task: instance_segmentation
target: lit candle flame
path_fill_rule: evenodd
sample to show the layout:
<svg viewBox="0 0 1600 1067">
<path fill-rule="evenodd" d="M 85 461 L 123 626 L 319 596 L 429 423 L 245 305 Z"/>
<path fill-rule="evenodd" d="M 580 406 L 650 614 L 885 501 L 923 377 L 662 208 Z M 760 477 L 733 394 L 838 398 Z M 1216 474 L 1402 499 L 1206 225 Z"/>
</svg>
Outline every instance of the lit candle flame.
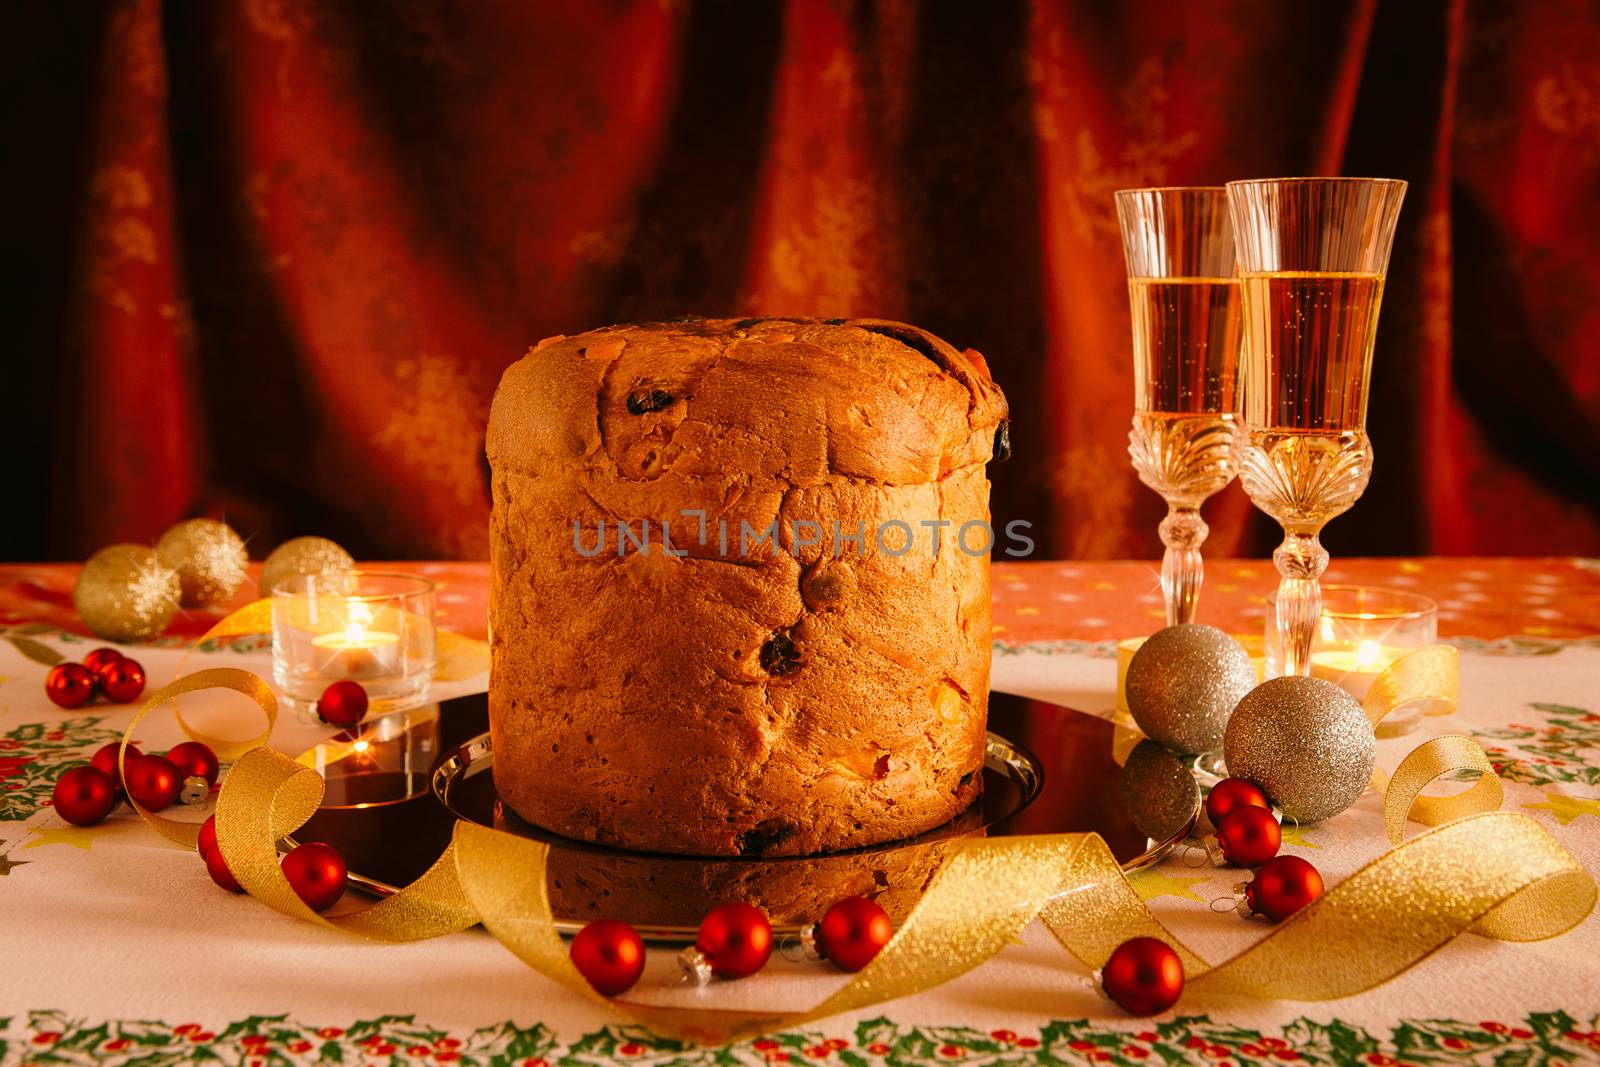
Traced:
<svg viewBox="0 0 1600 1067">
<path fill-rule="evenodd" d="M 394 645 L 398 640 L 398 634 L 386 631 L 369 629 L 374 620 L 372 607 L 360 600 L 353 599 L 347 602 L 343 629 L 329 632 L 315 637 L 312 643 L 318 647 L 351 650 L 365 650 Z"/>
<path fill-rule="evenodd" d="M 367 629 L 372 620 L 371 608 L 364 602 L 356 600 L 350 604 L 346 622 L 346 640 L 351 646 L 358 647 L 364 644 L 367 633 Z"/>
<path fill-rule="evenodd" d="M 1363 640 L 1358 647 L 1356 658 L 1356 668 L 1360 670 L 1371 670 L 1379 666 L 1382 661 L 1382 647 L 1379 641 L 1372 640 Z"/>
</svg>

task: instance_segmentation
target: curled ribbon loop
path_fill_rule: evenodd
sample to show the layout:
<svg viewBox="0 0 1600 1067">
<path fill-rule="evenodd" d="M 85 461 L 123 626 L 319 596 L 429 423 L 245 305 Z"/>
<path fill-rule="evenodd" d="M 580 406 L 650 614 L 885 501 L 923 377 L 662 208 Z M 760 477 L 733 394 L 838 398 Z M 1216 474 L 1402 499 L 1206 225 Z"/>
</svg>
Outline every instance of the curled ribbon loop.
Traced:
<svg viewBox="0 0 1600 1067">
<path fill-rule="evenodd" d="M 1503 787 L 1484 751 L 1472 738 L 1456 733 L 1434 738 L 1418 746 L 1398 766 L 1385 791 L 1384 806 L 1385 829 L 1391 844 L 1399 844 L 1404 837 L 1404 826 L 1408 818 L 1429 826 L 1437 826 L 1468 815 L 1499 809 L 1503 799 Z M 1449 797 L 1425 797 L 1420 795 L 1423 789 L 1441 777 L 1464 771 L 1479 772 L 1478 780 L 1464 792 Z"/>
<path fill-rule="evenodd" d="M 1374 726 L 1396 708 L 1413 703 L 1422 703 L 1429 715 L 1451 714 L 1456 710 L 1459 698 L 1459 650 L 1452 645 L 1436 644 L 1416 650 L 1400 657 L 1383 670 L 1373 682 L 1364 700 L 1364 710 Z"/>
<path fill-rule="evenodd" d="M 273 750 L 260 747 L 244 755 L 231 770 L 217 801 L 216 824 L 218 844 L 229 870 L 245 890 L 277 911 L 300 919 L 376 940 L 399 942 L 421 940 L 469 928 L 479 920 L 458 882 L 453 844 L 418 879 L 402 891 L 358 911 L 327 918 L 310 909 L 295 893 L 279 867 L 277 842 L 304 824 L 319 807 L 325 786 L 320 775 Z"/>
<path fill-rule="evenodd" d="M 271 633 L 271 600 L 263 599 L 248 604 L 221 619 L 186 650 L 177 670 L 179 679 L 152 697 L 135 721 L 163 699 L 171 699 L 176 720 L 185 735 L 210 747 L 222 763 L 231 763 L 248 751 L 267 743 L 275 721 L 277 701 L 269 689 L 265 692 L 271 708 L 255 694 L 234 686 L 227 686 L 254 698 L 267 714 L 267 730 L 250 739 L 242 741 L 218 738 L 197 729 L 184 719 L 178 699 L 180 694 L 211 686 L 179 687 L 180 683 L 211 672 L 203 671 L 185 677 L 183 672 L 191 655 L 208 642 L 225 637 Z M 264 687 L 265 683 L 256 676 L 244 671 L 236 672 L 248 676 Z"/>
<path fill-rule="evenodd" d="M 167 700 L 173 701 L 175 710 L 178 695 L 221 687 L 241 693 L 256 703 L 266 719 L 266 729 L 256 744 L 262 743 L 270 734 L 276 720 L 277 698 L 265 681 L 253 673 L 235 668 L 212 668 L 181 677 L 147 697 L 125 729 L 118 751 L 119 776 L 125 773 L 126 752 L 139 723 Z M 145 822 L 167 839 L 190 848 L 196 847 L 199 828 L 197 824 L 167 819 L 143 807 L 129 792 L 129 802 Z M 179 715 L 178 720 L 187 735 L 208 744 L 222 760 L 224 751 L 232 752 L 238 746 L 216 743 L 190 729 Z"/>
<path fill-rule="evenodd" d="M 423 876 L 394 895 L 358 911 L 324 918 L 300 901 L 278 867 L 277 843 L 315 813 L 324 792 L 320 775 L 272 750 L 258 747 L 238 759 L 218 797 L 216 824 L 222 858 L 246 891 L 287 916 L 383 941 L 414 941 L 462 930 L 478 922 L 530 967 L 553 981 L 661 1032 L 704 1043 L 728 1042 L 866 1007 L 939 985 L 980 965 L 1040 917 L 1065 949 L 1092 968 L 1102 965 L 1117 945 L 1133 936 L 1155 936 L 1171 944 L 1184 960 L 1191 991 L 1305 1000 L 1339 998 L 1371 988 L 1407 969 L 1467 930 L 1508 940 L 1536 940 L 1561 934 L 1590 914 L 1599 891 L 1589 874 L 1539 824 L 1519 813 L 1491 811 L 1468 815 L 1397 845 L 1241 953 L 1214 967 L 1174 937 L 1142 903 L 1102 838 L 1081 834 L 969 840 L 953 852 L 882 953 L 839 989 L 807 1012 L 784 1014 L 660 1007 L 598 998 L 576 970 L 556 929 L 546 887 L 548 845 L 463 821 L 456 824 L 451 844 Z M 245 671 L 219 669 L 188 676 L 151 697 L 135 721 L 172 694 L 220 686 L 247 693 L 270 715 L 275 704 L 264 682 Z M 1397 784 L 1461 758 L 1451 738 L 1441 738 L 1411 773 L 1403 763 Z M 175 837 L 154 814 L 140 810 L 160 833 L 193 847 L 194 829 Z M 1412 807 L 1403 790 L 1390 791 L 1393 802 Z"/>
<path fill-rule="evenodd" d="M 1298 1000 L 1336 999 L 1370 989 L 1408 969 L 1462 933 L 1504 931 L 1518 941 L 1554 937 L 1581 922 L 1596 905 L 1596 884 L 1560 844 L 1529 817 L 1514 812 L 1486 812 L 1428 831 L 1377 858 L 1279 926 L 1263 940 L 1191 982 L 1190 990 Z"/>
</svg>

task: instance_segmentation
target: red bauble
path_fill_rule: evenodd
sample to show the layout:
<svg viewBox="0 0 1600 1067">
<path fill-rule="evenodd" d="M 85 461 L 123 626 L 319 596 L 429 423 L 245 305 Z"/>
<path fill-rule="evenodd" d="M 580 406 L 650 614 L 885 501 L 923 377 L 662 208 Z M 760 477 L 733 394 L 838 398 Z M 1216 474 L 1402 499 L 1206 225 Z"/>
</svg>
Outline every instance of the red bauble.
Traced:
<svg viewBox="0 0 1600 1067">
<path fill-rule="evenodd" d="M 1205 809 L 1213 827 L 1219 827 L 1222 821 L 1234 810 L 1242 806 L 1252 806 L 1267 809 L 1271 806 L 1265 794 L 1256 784 L 1245 779 L 1231 777 L 1219 781 L 1211 790 L 1206 799 Z"/>
<path fill-rule="evenodd" d="M 761 909 L 744 902 L 732 902 L 713 909 L 700 924 L 695 946 L 705 957 L 713 973 L 721 978 L 736 979 L 755 974 L 765 965 L 772 951 L 772 930 L 768 918 Z"/>
<path fill-rule="evenodd" d="M 107 665 L 121 660 L 124 656 L 118 650 L 108 647 L 101 647 L 90 652 L 82 660 L 83 665 L 96 675 Z"/>
<path fill-rule="evenodd" d="M 229 892 L 242 893 L 243 889 L 232 874 L 218 848 L 213 847 L 209 850 L 202 849 L 201 854 L 208 873 L 215 884 Z"/>
<path fill-rule="evenodd" d="M 1113 953 L 1102 970 L 1101 977 L 1104 990 L 1124 1010 L 1135 1016 L 1155 1015 L 1165 1011 L 1176 1003 L 1182 992 L 1185 979 L 1182 961 L 1172 948 L 1160 940 L 1147 937 L 1136 937 L 1121 944 Z"/>
<path fill-rule="evenodd" d="M 1245 889 L 1246 902 L 1253 912 L 1263 915 L 1275 922 L 1281 922 L 1323 895 L 1324 884 L 1320 874 L 1312 864 L 1296 856 L 1283 855 L 1272 859 L 1261 866 Z"/>
<path fill-rule="evenodd" d="M 131 703 L 139 698 L 145 689 L 146 679 L 143 667 L 135 660 L 123 658 L 97 671 L 99 691 L 111 702 L 121 704 Z"/>
<path fill-rule="evenodd" d="M 854 896 L 839 901 L 829 908 L 814 932 L 818 952 L 841 969 L 850 972 L 859 971 L 874 959 L 894 935 L 894 926 L 886 911 L 874 901 L 864 896 Z"/>
<path fill-rule="evenodd" d="M 116 787 L 110 775 L 92 766 L 79 766 L 68 770 L 59 777 L 54 787 L 52 798 L 53 807 L 67 822 L 80 826 L 94 825 L 106 817 L 115 805 Z"/>
<path fill-rule="evenodd" d="M 199 777 L 205 779 L 208 786 L 215 785 L 219 772 L 219 763 L 213 751 L 201 742 L 187 741 L 175 746 L 167 754 L 167 758 L 177 767 L 182 778 Z"/>
<path fill-rule="evenodd" d="M 615 997 L 632 988 L 643 973 L 646 960 L 644 943 L 634 928 L 626 922 L 613 919 L 602 919 L 587 923 L 573 939 L 569 953 L 573 964 L 596 991 L 605 997 Z"/>
<path fill-rule="evenodd" d="M 1237 808 L 1228 814 L 1217 828 L 1216 837 L 1224 858 L 1231 864 L 1243 867 L 1259 866 L 1277 854 L 1281 844 L 1281 828 L 1271 810 L 1247 805 Z"/>
<path fill-rule="evenodd" d="M 91 765 L 109 775 L 118 789 L 122 789 L 123 785 L 118 766 L 118 755 L 121 742 L 112 742 L 100 748 L 91 758 Z M 130 765 L 142 755 L 141 751 L 130 743 L 127 748 L 126 762 Z"/>
<path fill-rule="evenodd" d="M 348 876 L 347 867 L 340 853 L 330 845 L 319 842 L 310 842 L 298 846 L 285 855 L 281 862 L 282 871 L 296 893 L 308 907 L 320 912 L 335 903 L 342 895 L 346 887 Z"/>
<path fill-rule="evenodd" d="M 130 796 L 148 811 L 160 811 L 170 806 L 177 798 L 182 788 L 182 779 L 176 766 L 165 757 L 157 755 L 143 755 L 136 759 L 125 760 L 125 787 Z"/>
<path fill-rule="evenodd" d="M 323 721 L 331 725 L 347 728 L 360 722 L 368 710 L 368 695 L 360 684 L 347 679 L 333 683 L 324 690 L 316 705 L 316 712 Z"/>
<path fill-rule="evenodd" d="M 213 814 L 202 823 L 197 838 L 197 850 L 203 857 L 217 850 L 217 837 L 215 823 L 215 815 Z"/>
<path fill-rule="evenodd" d="M 78 663 L 61 663 L 52 667 L 46 676 L 45 691 L 51 701 L 62 708 L 72 709 L 84 706 L 93 698 L 96 686 L 94 673 Z"/>
</svg>

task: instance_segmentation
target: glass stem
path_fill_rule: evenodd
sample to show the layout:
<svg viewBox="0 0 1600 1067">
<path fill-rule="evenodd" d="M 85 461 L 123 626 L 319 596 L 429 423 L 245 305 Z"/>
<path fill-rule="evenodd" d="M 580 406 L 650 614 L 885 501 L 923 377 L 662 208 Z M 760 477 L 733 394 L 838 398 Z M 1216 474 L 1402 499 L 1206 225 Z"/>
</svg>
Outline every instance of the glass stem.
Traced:
<svg viewBox="0 0 1600 1067">
<path fill-rule="evenodd" d="M 1277 596 L 1277 626 L 1283 660 L 1283 675 L 1308 675 L 1310 671 L 1310 654 L 1321 612 L 1321 597 L 1319 579 L 1329 563 L 1329 554 L 1320 543 L 1318 530 L 1305 531 L 1287 531 L 1284 541 L 1274 552 L 1273 558 L 1281 578 Z"/>
<path fill-rule="evenodd" d="M 1162 565 L 1161 581 L 1165 599 L 1167 625 L 1193 622 L 1203 578 L 1203 563 L 1200 549 L 1209 532 L 1208 526 L 1201 517 L 1197 507 L 1169 502 L 1169 511 L 1158 529 L 1165 548 Z"/>
</svg>

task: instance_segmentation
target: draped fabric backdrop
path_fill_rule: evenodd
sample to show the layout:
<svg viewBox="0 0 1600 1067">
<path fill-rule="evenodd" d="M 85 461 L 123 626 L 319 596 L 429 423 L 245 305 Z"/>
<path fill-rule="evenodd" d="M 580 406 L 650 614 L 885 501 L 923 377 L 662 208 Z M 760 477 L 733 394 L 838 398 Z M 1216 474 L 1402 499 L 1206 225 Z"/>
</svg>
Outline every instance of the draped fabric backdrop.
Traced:
<svg viewBox="0 0 1600 1067">
<path fill-rule="evenodd" d="M 1156 557 L 1160 500 L 1137 483 L 1124 452 L 1131 404 L 1129 319 L 1112 190 L 1288 174 L 1394 175 L 1410 181 L 1383 309 L 1370 409 L 1377 468 L 1365 499 L 1328 529 L 1334 553 L 1600 553 L 1600 8 L 1590 0 L 1477 0 L 949 3 L 406 1 L 372 6 L 314 0 L 28 4 L 8 14 L 5 267 L 12 328 L 5 413 L 15 444 L 6 555 L 75 558 L 114 540 L 148 540 L 185 515 L 225 515 L 263 552 L 292 534 L 329 534 L 363 556 L 484 556 L 488 507 L 479 458 L 488 406 L 500 372 L 539 338 L 618 321 L 699 315 L 883 316 L 913 321 L 985 354 L 1013 403 L 1016 460 L 994 470 L 996 519 L 1031 518 L 1056 555 Z M 1207 506 L 1213 555 L 1265 553 L 1278 538 L 1235 485 Z"/>
</svg>

